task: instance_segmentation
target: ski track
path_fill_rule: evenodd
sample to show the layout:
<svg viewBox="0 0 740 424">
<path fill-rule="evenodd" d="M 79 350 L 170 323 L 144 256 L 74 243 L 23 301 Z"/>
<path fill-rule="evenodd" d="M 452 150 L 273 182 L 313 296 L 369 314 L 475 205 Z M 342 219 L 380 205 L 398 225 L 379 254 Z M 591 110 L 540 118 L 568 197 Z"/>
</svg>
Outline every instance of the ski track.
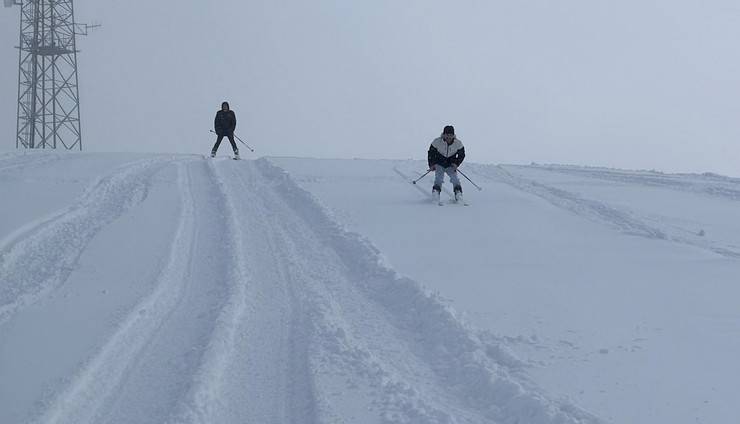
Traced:
<svg viewBox="0 0 740 424">
<path fill-rule="evenodd" d="M 58 153 L 48 153 L 40 154 L 37 153 L 33 154 L 9 154 L 5 156 L 0 156 L 0 175 L 12 171 L 16 171 L 22 169 L 24 169 L 29 166 L 35 166 L 56 161 L 61 159 L 62 155 Z"/>
<path fill-rule="evenodd" d="M 655 220 L 637 215 L 602 202 L 585 198 L 577 194 L 511 173 L 502 167 L 494 165 L 476 165 L 468 165 L 474 173 L 488 179 L 505 183 L 515 188 L 542 198 L 555 206 L 591 220 L 607 225 L 629 235 L 634 235 L 657 240 L 663 240 L 707 250 L 722 256 L 736 259 L 740 258 L 740 252 L 733 247 L 723 246 L 691 231 L 665 225 Z"/>
<path fill-rule="evenodd" d="M 421 187 L 418 182 L 414 185 L 413 182 L 415 179 L 413 179 L 403 172 L 396 166 L 394 166 L 393 169 L 394 172 L 401 177 L 401 179 L 412 184 L 416 189 L 428 199 L 432 202 L 433 198 L 431 191 L 428 191 Z"/>
<path fill-rule="evenodd" d="M 185 282 L 191 258 L 195 224 L 193 197 L 190 187 L 190 178 L 185 164 L 178 162 L 178 188 L 181 200 L 181 211 L 175 236 L 170 248 L 169 259 L 159 275 L 154 290 L 137 305 L 122 322 L 115 333 L 92 360 L 80 371 L 68 388 L 54 400 L 38 423 L 97 423 L 103 421 L 102 413 L 113 397 L 144 348 L 164 322 L 168 315 L 182 299 Z"/>
<path fill-rule="evenodd" d="M 248 382 L 240 379 L 240 373 L 229 373 L 230 367 L 238 363 L 239 347 L 243 341 L 240 326 L 245 322 L 249 301 L 255 301 L 247 298 L 247 288 L 252 282 L 245 260 L 245 249 L 239 226 L 238 213 L 234 203 L 234 196 L 216 165 L 223 165 L 225 161 L 208 161 L 209 173 L 218 191 L 221 208 L 224 212 L 226 223 L 225 243 L 228 247 L 230 268 L 228 272 L 228 298 L 221 310 L 202 363 L 194 378 L 193 386 L 186 398 L 181 404 L 172 422 L 195 423 L 234 422 L 225 417 L 236 415 L 238 402 L 231 401 L 239 395 L 228 390 L 229 383 L 242 387 Z"/>
<path fill-rule="evenodd" d="M 603 421 L 565 401 L 553 400 L 528 380 L 523 365 L 492 337 L 481 337 L 462 322 L 448 306 L 417 283 L 384 266 L 379 251 L 359 235 L 345 231 L 308 192 L 299 187 L 287 173 L 264 158 L 257 161 L 206 160 L 201 174 L 193 174 L 193 167 L 179 161 L 177 184 L 181 201 L 180 216 L 167 259 L 151 292 L 139 301 L 110 336 L 36 418 L 37 423 L 158 422 L 181 423 L 336 423 L 355 422 L 400 423 L 595 424 Z M 80 219 L 99 228 L 145 195 L 148 178 L 157 168 L 155 163 L 138 163 L 104 178 L 70 211 L 44 224 L 8 248 L 16 254 L 30 255 L 43 242 L 53 247 L 67 242 L 76 248 L 73 258 L 56 258 L 48 264 L 72 266 L 87 242 L 70 243 L 64 228 Z M 166 368 L 169 376 L 178 379 L 178 391 L 163 403 L 154 391 L 161 377 L 150 368 Z M 177 349 L 197 349 L 197 356 L 181 369 L 170 364 Z M 191 335 L 195 313 L 204 321 L 198 335 L 168 350 L 166 340 Z M 201 205 L 193 192 L 194 183 L 208 185 L 208 205 Z M 45 285 L 53 286 L 64 277 L 50 272 L 44 276 Z M 20 270 L 22 264 L 3 257 L 3 269 Z M 222 263 L 213 263 L 208 254 L 224 258 Z M 81 236 L 87 241 L 97 230 Z M 200 239 L 216 241 L 199 246 Z"/>
<path fill-rule="evenodd" d="M 262 270 L 255 276 L 258 281 L 273 287 L 272 293 L 264 293 L 280 296 L 282 300 L 279 304 L 281 315 L 281 337 L 278 341 L 283 353 L 281 360 L 286 364 L 279 369 L 275 380 L 283 384 L 274 388 L 275 393 L 271 393 L 272 400 L 280 399 L 276 409 L 284 411 L 281 422 L 298 422 L 309 424 L 318 423 L 317 412 L 315 406 L 317 402 L 314 382 L 310 370 L 309 357 L 311 333 L 311 315 L 306 313 L 309 308 L 299 292 L 302 281 L 301 275 L 294 273 L 289 265 L 293 262 L 295 247 L 287 236 L 283 228 L 286 223 L 281 214 L 275 214 L 273 211 L 280 200 L 272 190 L 264 190 L 270 187 L 269 182 L 261 178 L 254 166 L 235 168 L 247 172 L 237 172 L 235 180 L 239 182 L 243 193 L 253 193 L 251 198 L 241 197 L 242 210 L 251 208 L 247 223 L 250 234 L 246 234 L 246 239 L 251 241 L 251 247 L 249 252 L 250 268 Z M 267 357 L 267 361 L 274 361 L 276 357 Z"/>
<path fill-rule="evenodd" d="M 622 183 L 637 184 L 653 187 L 666 188 L 674 190 L 712 196 L 736 201 L 740 201 L 740 180 L 734 178 L 721 176 L 713 174 L 665 174 L 654 172 L 623 171 L 614 169 L 592 168 L 582 168 L 571 166 L 553 166 L 541 165 L 533 167 L 535 169 L 582 177 Z"/>
<path fill-rule="evenodd" d="M 145 199 L 152 175 L 164 165 L 164 159 L 148 159 L 127 164 L 93 183 L 73 206 L 53 214 L 30 225 L 4 239 L 0 249 L 0 276 L 4 277 L 0 284 L 0 326 L 14 314 L 51 292 L 62 284 L 74 268 L 79 257 L 89 242 L 102 228 Z"/>
<path fill-rule="evenodd" d="M 306 360 L 308 334 L 305 328 L 308 324 L 294 292 L 294 281 L 282 270 L 288 260 L 278 244 L 275 218 L 270 218 L 274 213 L 258 188 L 250 166 L 244 166 L 239 162 L 218 161 L 209 165 L 224 207 L 231 257 L 232 270 L 229 277 L 230 295 L 221 313 L 204 360 L 196 374 L 194 386 L 171 422 L 193 423 L 234 422 L 283 423 L 292 422 L 315 423 L 313 389 Z"/>
<path fill-rule="evenodd" d="M 507 357 L 498 362 L 498 346 L 486 345 L 436 297 L 427 293 L 418 283 L 400 276 L 383 265 L 379 252 L 359 235 L 347 232 L 327 216 L 324 210 L 310 194 L 297 186 L 284 171 L 264 159 L 255 163 L 265 180 L 259 187 L 272 186 L 279 198 L 270 203 L 282 223 L 277 226 L 289 243 L 287 270 L 294 272 L 304 293 L 315 334 L 310 350 L 320 417 L 329 423 L 342 416 L 342 402 L 332 402 L 331 383 L 352 376 L 371 387 L 372 406 L 385 423 L 579 423 L 597 423 L 598 419 L 566 402 L 551 401 L 521 374 L 511 371 Z M 349 391 L 356 384 L 349 382 Z"/>
<path fill-rule="evenodd" d="M 437 203 L 434 198 L 431 191 L 431 186 L 428 191 L 420 185 L 420 181 L 413 185 L 413 181 L 417 178 L 412 178 L 400 170 L 398 166 L 395 166 L 391 169 L 405 181 L 410 183 L 421 193 L 428 199 L 436 204 Z M 454 193 L 449 190 L 444 184 L 441 188 L 442 188 L 442 192 L 448 195 L 449 201 L 454 203 Z M 431 177 L 434 178 L 433 174 L 430 173 Z"/>
</svg>

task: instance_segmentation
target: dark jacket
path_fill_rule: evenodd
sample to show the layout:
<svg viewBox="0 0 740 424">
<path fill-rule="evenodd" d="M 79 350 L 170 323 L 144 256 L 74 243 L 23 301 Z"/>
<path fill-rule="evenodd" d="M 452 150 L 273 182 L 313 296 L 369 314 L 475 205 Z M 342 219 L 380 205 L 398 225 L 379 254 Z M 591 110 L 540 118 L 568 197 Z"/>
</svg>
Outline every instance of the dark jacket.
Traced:
<svg viewBox="0 0 740 424">
<path fill-rule="evenodd" d="M 222 111 L 224 110 L 219 110 L 216 115 L 214 123 L 215 132 L 220 136 L 228 136 L 233 134 L 235 130 L 237 121 L 235 114 L 232 110 Z"/>
<path fill-rule="evenodd" d="M 435 165 L 441 166 L 447 168 L 454 164 L 458 166 L 462 163 L 465 157 L 465 150 L 463 144 L 459 139 L 455 138 L 452 144 L 448 145 L 440 136 L 431 143 L 428 153 L 428 162 L 429 168 Z"/>
</svg>

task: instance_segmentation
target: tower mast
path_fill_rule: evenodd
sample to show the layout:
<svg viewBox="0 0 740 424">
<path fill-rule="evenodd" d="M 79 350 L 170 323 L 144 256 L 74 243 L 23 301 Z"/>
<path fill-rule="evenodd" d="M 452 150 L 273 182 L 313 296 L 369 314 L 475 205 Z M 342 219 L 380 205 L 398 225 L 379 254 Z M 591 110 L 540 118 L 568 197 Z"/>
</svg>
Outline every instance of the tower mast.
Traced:
<svg viewBox="0 0 740 424">
<path fill-rule="evenodd" d="M 86 35 L 90 26 L 75 24 L 73 0 L 5 0 L 5 6 L 17 5 L 21 7 L 19 53 L 19 66 L 16 147 L 30 149 L 64 148 L 69 150 L 76 149 L 82 150 L 82 134 L 80 122 L 79 80 L 78 75 L 76 38 L 78 34 Z"/>
</svg>

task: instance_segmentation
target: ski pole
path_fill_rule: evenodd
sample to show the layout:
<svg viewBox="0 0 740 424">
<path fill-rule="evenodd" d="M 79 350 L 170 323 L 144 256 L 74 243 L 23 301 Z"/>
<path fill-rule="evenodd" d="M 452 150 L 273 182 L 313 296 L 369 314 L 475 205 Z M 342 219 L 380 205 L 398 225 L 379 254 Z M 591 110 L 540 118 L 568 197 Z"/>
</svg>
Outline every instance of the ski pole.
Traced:
<svg viewBox="0 0 740 424">
<path fill-rule="evenodd" d="M 431 172 L 431 169 L 430 169 L 420 177 L 412 182 L 412 184 L 415 184 L 422 179 Z"/>
<path fill-rule="evenodd" d="M 476 184 L 460 170 L 458 168 L 457 171 L 458 172 L 462 175 L 474 186 L 480 191 L 482 191 L 482 188 Z"/>
<path fill-rule="evenodd" d="M 237 139 L 239 141 L 243 144 L 252 152 L 254 152 L 254 149 L 251 147 L 241 139 L 238 135 L 234 134 L 234 135 Z"/>
<path fill-rule="evenodd" d="M 243 144 L 252 152 L 254 152 L 254 149 L 252 148 L 240 138 L 235 134 L 234 133 L 235 138 Z M 208 130 L 212 133 L 217 134 L 214 130 Z"/>
</svg>

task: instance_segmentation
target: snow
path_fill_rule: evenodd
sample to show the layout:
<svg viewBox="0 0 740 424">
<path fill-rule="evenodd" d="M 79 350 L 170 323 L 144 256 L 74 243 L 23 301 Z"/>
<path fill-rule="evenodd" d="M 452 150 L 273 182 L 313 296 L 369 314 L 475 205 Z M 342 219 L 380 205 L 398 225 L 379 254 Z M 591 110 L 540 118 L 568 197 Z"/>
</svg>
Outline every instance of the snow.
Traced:
<svg viewBox="0 0 740 424">
<path fill-rule="evenodd" d="M 481 193 L 464 183 L 471 208 L 429 207 L 430 178 L 414 186 L 408 182 L 422 174 L 426 164 L 418 161 L 313 160 L 282 158 L 271 160 L 284 168 L 350 229 L 366 236 L 397 271 L 422 283 L 445 299 L 469 321 L 527 364 L 527 371 L 534 381 L 556 396 L 564 396 L 612 423 L 658 423 L 733 422 L 739 411 L 734 398 L 740 389 L 740 369 L 735 358 L 740 350 L 740 313 L 737 308 L 740 236 L 737 231 L 740 206 L 734 193 L 740 186 L 737 180 L 708 175 L 681 175 L 571 167 L 534 167 L 464 164 L 463 171 L 485 189 Z"/>
<path fill-rule="evenodd" d="M 736 405 L 740 322 L 736 277 L 740 268 L 739 181 L 714 175 L 681 175 L 558 166 L 503 166 L 467 164 L 462 169 L 485 189 L 479 192 L 464 184 L 471 207 L 435 206 L 429 197 L 430 180 L 409 184 L 425 167 L 420 161 L 340 160 L 277 158 L 236 161 L 190 155 L 12 152 L 0 156 L 0 423 L 212 423 L 216 422 L 305 423 L 660 423 L 731 422 L 740 411 Z"/>
</svg>

